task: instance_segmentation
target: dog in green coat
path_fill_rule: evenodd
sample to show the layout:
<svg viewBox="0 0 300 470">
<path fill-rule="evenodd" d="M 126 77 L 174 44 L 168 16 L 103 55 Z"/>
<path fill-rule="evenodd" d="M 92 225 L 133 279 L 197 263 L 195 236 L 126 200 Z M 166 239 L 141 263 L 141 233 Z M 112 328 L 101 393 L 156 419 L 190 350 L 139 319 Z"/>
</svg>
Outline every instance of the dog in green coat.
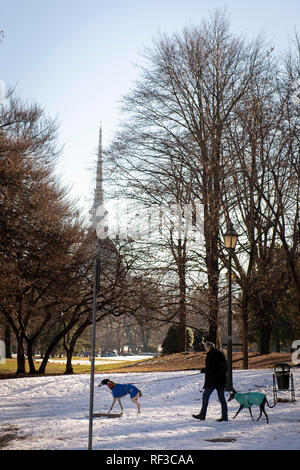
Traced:
<svg viewBox="0 0 300 470">
<path fill-rule="evenodd" d="M 234 419 L 243 408 L 248 408 L 252 419 L 253 420 L 252 412 L 250 407 L 256 405 L 260 407 L 260 414 L 257 421 L 261 418 L 263 412 L 266 417 L 268 424 L 269 422 L 268 416 L 265 410 L 266 403 L 269 408 L 273 408 L 276 404 L 275 402 L 272 406 L 268 403 L 266 395 L 260 392 L 255 392 L 241 393 L 237 392 L 233 389 L 228 400 L 229 401 L 235 399 L 239 402 L 240 406 L 237 412 L 233 418 Z"/>
</svg>

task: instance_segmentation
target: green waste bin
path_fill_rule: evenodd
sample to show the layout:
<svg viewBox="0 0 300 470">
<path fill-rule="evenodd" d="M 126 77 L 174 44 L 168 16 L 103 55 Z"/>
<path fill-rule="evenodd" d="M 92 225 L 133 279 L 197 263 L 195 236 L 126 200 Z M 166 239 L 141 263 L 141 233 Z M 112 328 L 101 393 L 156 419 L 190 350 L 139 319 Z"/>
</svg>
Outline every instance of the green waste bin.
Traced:
<svg viewBox="0 0 300 470">
<path fill-rule="evenodd" d="M 289 390 L 290 386 L 290 367 L 288 363 L 276 363 L 274 366 L 274 371 L 277 382 L 278 390 Z"/>
</svg>

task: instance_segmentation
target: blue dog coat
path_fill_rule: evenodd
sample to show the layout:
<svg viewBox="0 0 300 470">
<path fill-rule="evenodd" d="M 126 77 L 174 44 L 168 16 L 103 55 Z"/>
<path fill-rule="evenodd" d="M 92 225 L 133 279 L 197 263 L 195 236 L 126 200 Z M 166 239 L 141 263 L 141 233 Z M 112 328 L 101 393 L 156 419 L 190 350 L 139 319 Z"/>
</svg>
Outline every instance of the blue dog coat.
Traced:
<svg viewBox="0 0 300 470">
<path fill-rule="evenodd" d="M 131 384 L 117 384 L 119 383 L 115 384 L 111 390 L 114 398 L 120 398 L 128 394 L 130 395 L 130 398 L 134 398 L 139 393 L 139 389 L 133 385 Z"/>
<path fill-rule="evenodd" d="M 258 392 L 250 392 L 248 393 L 236 393 L 234 397 L 240 404 L 246 408 L 248 408 L 254 405 L 261 405 L 266 395 L 262 393 Z"/>
</svg>

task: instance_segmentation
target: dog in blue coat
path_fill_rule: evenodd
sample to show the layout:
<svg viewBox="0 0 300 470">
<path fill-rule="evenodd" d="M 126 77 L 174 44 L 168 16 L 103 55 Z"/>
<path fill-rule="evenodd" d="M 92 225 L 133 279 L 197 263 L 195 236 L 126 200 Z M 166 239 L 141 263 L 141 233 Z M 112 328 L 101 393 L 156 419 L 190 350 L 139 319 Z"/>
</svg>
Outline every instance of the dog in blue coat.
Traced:
<svg viewBox="0 0 300 470">
<path fill-rule="evenodd" d="M 257 404 L 260 408 L 260 414 L 257 421 L 261 418 L 263 412 L 266 417 L 268 424 L 269 422 L 268 416 L 265 410 L 265 405 L 267 404 L 269 408 L 273 408 L 276 404 L 272 405 L 272 406 L 268 403 L 266 395 L 260 392 L 256 392 L 240 393 L 236 392 L 233 388 L 233 390 L 229 397 L 228 401 L 235 399 L 239 402 L 240 406 L 237 412 L 233 418 L 234 419 L 243 408 L 248 408 L 252 419 L 253 420 L 252 412 L 250 407 Z"/>
<path fill-rule="evenodd" d="M 98 388 L 106 384 L 111 391 L 113 396 L 113 401 L 108 413 L 110 413 L 116 401 L 118 401 L 123 414 L 123 409 L 121 399 L 127 395 L 129 395 L 132 402 L 136 404 L 138 411 L 138 415 L 140 412 L 140 404 L 138 401 L 139 397 L 143 395 L 140 390 L 132 384 L 122 384 L 116 383 L 108 379 L 103 379 L 98 386 Z"/>
</svg>

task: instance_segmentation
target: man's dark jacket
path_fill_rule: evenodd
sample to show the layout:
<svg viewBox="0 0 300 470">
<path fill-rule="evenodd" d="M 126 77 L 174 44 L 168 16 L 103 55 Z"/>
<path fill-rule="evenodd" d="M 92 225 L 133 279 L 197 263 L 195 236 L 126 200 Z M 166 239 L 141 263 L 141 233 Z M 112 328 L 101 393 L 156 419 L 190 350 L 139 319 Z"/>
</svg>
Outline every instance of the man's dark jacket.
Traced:
<svg viewBox="0 0 300 470">
<path fill-rule="evenodd" d="M 204 388 L 225 388 L 227 379 L 227 363 L 225 355 L 222 352 L 215 348 L 213 348 L 207 353 L 206 360 L 206 367 L 200 371 L 205 373 L 205 377 Z"/>
</svg>

